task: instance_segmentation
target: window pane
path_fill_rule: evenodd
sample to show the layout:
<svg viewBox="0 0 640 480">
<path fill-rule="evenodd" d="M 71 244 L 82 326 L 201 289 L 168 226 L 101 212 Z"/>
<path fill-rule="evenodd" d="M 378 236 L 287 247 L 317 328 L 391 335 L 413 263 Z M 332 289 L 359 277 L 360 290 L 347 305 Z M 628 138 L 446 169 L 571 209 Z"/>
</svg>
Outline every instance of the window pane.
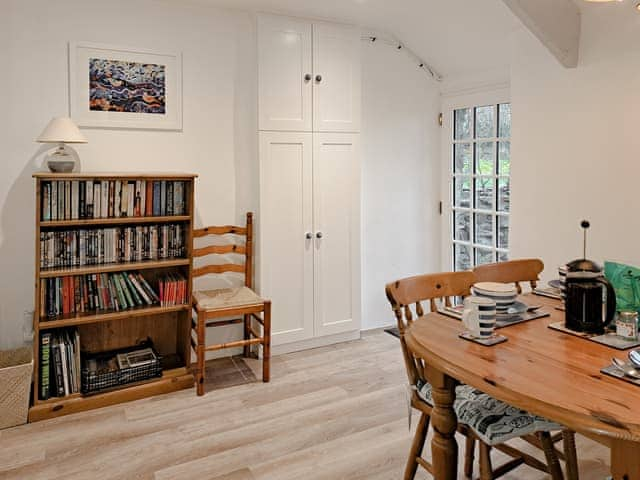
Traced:
<svg viewBox="0 0 640 480">
<path fill-rule="evenodd" d="M 510 141 L 504 142 L 498 142 L 498 151 L 499 173 L 501 175 L 510 175 Z"/>
<path fill-rule="evenodd" d="M 509 245 L 508 244 L 509 222 L 509 217 L 504 215 L 498 215 L 497 218 L 498 240 L 497 247 L 503 249 L 508 249 Z"/>
<path fill-rule="evenodd" d="M 475 232 L 474 230 L 475 237 L 474 242 L 481 245 L 494 246 L 493 233 L 493 220 L 494 216 L 490 214 L 484 214 L 477 213 L 475 216 Z"/>
<path fill-rule="evenodd" d="M 493 210 L 494 198 L 495 178 L 491 177 L 477 177 L 475 180 L 475 208 L 485 210 Z"/>
<path fill-rule="evenodd" d="M 454 206 L 459 207 L 464 207 L 468 208 L 471 207 L 471 177 L 467 176 L 455 176 L 454 179 Z"/>
<path fill-rule="evenodd" d="M 480 248 L 475 248 L 475 259 L 476 265 L 480 265 L 495 262 L 494 255 L 494 251 Z"/>
<path fill-rule="evenodd" d="M 454 111 L 454 139 L 458 140 L 471 139 L 472 117 L 472 109 L 467 108 L 465 109 L 459 109 Z"/>
<path fill-rule="evenodd" d="M 497 211 L 508 212 L 510 208 L 510 182 L 509 178 L 500 177 L 498 181 L 498 204 Z"/>
<path fill-rule="evenodd" d="M 478 142 L 476 148 L 476 174 L 483 175 L 491 175 L 495 174 L 495 142 Z"/>
<path fill-rule="evenodd" d="M 508 261 L 508 252 L 498 252 L 498 260 L 499 262 L 503 262 Z"/>
<path fill-rule="evenodd" d="M 471 269 L 472 265 L 471 253 L 471 249 L 469 245 L 459 244 L 455 243 L 454 246 L 454 271 L 462 271 Z"/>
<path fill-rule="evenodd" d="M 506 138 L 511 137 L 511 104 L 499 104 L 499 137 Z"/>
<path fill-rule="evenodd" d="M 454 172 L 459 173 L 470 174 L 472 170 L 471 162 L 472 162 L 472 143 L 465 143 L 463 144 L 454 144 Z"/>
<path fill-rule="evenodd" d="M 470 212 L 454 211 L 454 239 L 468 242 L 471 241 L 471 235 L 470 231 L 471 225 L 471 216 Z"/>
<path fill-rule="evenodd" d="M 476 138 L 489 138 L 495 136 L 495 106 L 485 106 L 475 108 L 476 116 L 476 123 L 475 128 L 476 134 Z"/>
</svg>

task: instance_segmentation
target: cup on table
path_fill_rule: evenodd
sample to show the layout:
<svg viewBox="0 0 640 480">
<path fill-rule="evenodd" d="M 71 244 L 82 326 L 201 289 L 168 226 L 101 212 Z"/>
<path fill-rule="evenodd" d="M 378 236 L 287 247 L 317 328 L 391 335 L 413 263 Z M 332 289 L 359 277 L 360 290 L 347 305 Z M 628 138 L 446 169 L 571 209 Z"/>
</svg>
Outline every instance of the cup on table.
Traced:
<svg viewBox="0 0 640 480">
<path fill-rule="evenodd" d="M 464 309 L 462 315 L 462 321 L 465 326 L 473 337 L 481 339 L 490 338 L 494 333 L 496 325 L 496 302 L 489 298 L 477 296 L 469 296 L 464 301 Z"/>
</svg>

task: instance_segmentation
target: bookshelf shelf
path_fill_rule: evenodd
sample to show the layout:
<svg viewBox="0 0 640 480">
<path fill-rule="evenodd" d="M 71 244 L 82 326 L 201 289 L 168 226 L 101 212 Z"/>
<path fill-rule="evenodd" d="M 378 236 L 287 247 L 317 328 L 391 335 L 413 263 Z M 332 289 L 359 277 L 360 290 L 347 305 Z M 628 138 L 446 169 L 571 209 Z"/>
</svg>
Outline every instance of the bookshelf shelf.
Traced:
<svg viewBox="0 0 640 480">
<path fill-rule="evenodd" d="M 150 224 L 159 223 L 172 223 L 187 222 L 191 220 L 191 217 L 187 215 L 174 215 L 172 216 L 131 217 L 107 218 L 102 218 L 75 220 L 45 221 L 40 222 L 40 227 L 44 229 L 56 227 L 67 227 L 71 228 L 75 227 L 80 228 L 91 226 L 114 225 Z"/>
<path fill-rule="evenodd" d="M 83 266 L 79 267 L 57 268 L 40 269 L 40 278 L 48 278 L 64 276 L 81 275 L 96 273 L 104 273 L 125 271 L 132 270 L 138 270 L 167 268 L 181 266 L 188 266 L 191 260 L 187 258 L 179 258 L 175 259 L 166 259 L 154 261 L 132 262 L 113 263 L 109 264 Z"/>
<path fill-rule="evenodd" d="M 185 310 L 189 310 L 192 306 L 186 305 L 178 305 L 162 307 L 160 306 L 128 309 L 119 311 L 112 311 L 95 313 L 95 312 L 67 315 L 62 318 L 57 317 L 53 320 L 45 320 L 46 317 L 41 318 L 39 324 L 40 330 L 44 330 L 90 324 L 113 321 L 114 320 L 124 319 L 163 313 L 179 312 Z"/>
<path fill-rule="evenodd" d="M 42 172 L 34 175 L 36 186 L 35 293 L 34 332 L 34 384 L 29 420 L 36 421 L 169 392 L 193 386 L 194 378 L 191 372 L 191 318 L 192 254 L 195 175 L 172 172 L 147 174 L 127 173 L 91 173 L 53 174 Z M 150 226 L 154 225 L 181 224 L 184 232 L 177 245 L 184 245 L 184 255 L 179 258 L 99 264 L 71 267 L 40 268 L 41 251 L 50 262 L 52 245 L 45 243 L 49 237 L 54 242 L 68 234 L 70 238 L 84 239 L 87 234 L 79 232 L 89 227 L 121 227 Z M 71 220 L 42 221 L 43 211 L 52 209 L 53 199 L 50 195 L 53 183 L 78 182 L 109 185 L 107 197 L 109 205 L 123 205 L 124 191 L 118 202 L 118 188 L 112 188 L 111 184 L 147 185 L 151 182 L 167 184 L 167 192 L 174 190 L 174 197 L 167 193 L 167 213 L 171 213 L 171 198 L 179 215 L 149 216 L 132 216 L 130 202 L 128 216 Z M 147 338 L 151 339 L 157 352 L 163 359 L 163 377 L 143 381 L 88 395 L 72 393 L 63 397 L 54 397 L 54 386 L 47 388 L 52 382 L 65 386 L 65 392 L 75 391 L 68 382 L 78 381 L 82 356 L 133 347 Z M 160 282 L 174 282 L 183 278 L 180 291 L 186 293 L 186 298 L 175 296 L 175 289 L 169 298 L 186 303 L 170 306 L 146 305 L 118 310 L 106 310 L 60 315 L 50 319 L 45 315 L 52 305 L 59 311 L 71 311 L 90 305 L 89 298 L 100 298 L 101 307 L 119 304 L 131 307 L 133 297 L 138 296 L 138 305 L 145 289 L 150 297 L 152 288 L 158 294 Z M 80 204 L 76 195 L 78 191 L 73 184 L 71 189 L 65 186 L 66 197 L 57 197 L 57 206 L 70 218 L 69 212 L 82 212 L 82 188 L 80 188 Z M 119 288 L 131 290 L 132 296 L 116 300 L 111 281 L 119 276 Z M 131 238 L 139 247 L 157 249 L 154 236 Z M 73 338 L 77 339 L 65 347 L 73 355 L 61 356 L 55 341 L 62 342 Z M 141 188 L 132 201 L 144 212 L 145 189 Z M 60 371 L 53 371 L 53 365 L 58 368 L 62 360 L 67 362 L 65 377 L 60 381 Z M 96 248 L 86 243 L 74 244 L 79 248 Z M 46 357 L 40 358 L 40 348 L 46 348 Z M 94 250 L 87 250 L 87 257 L 97 255 Z M 169 182 L 177 182 L 175 189 L 170 189 Z M 120 272 L 128 272 L 133 275 L 123 276 Z M 144 288 L 139 287 L 144 282 L 150 283 Z M 44 372 L 45 383 L 40 382 Z M 166 201 L 162 195 L 161 206 Z"/>
</svg>

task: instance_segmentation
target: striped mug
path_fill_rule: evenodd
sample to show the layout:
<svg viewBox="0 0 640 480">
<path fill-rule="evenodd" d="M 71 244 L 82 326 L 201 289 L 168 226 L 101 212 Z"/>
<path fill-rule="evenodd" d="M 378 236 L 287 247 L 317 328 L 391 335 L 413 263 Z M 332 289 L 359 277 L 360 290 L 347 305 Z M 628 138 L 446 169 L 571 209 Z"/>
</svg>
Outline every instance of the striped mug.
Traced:
<svg viewBox="0 0 640 480">
<path fill-rule="evenodd" d="M 484 339 L 493 336 L 496 324 L 496 305 L 495 301 L 485 297 L 475 296 L 469 296 L 464 301 L 464 308 L 462 316 L 463 323 L 471 335 L 477 338 Z"/>
</svg>

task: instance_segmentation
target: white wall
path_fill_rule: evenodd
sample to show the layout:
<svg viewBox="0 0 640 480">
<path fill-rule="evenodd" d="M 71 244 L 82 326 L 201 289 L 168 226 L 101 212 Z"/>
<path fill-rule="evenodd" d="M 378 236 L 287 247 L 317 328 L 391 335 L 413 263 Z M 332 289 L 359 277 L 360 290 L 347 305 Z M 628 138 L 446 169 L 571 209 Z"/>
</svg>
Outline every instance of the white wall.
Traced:
<svg viewBox="0 0 640 480">
<path fill-rule="evenodd" d="M 556 265 L 581 257 L 582 248 L 579 222 L 583 217 L 592 221 L 587 256 L 595 260 L 614 259 L 640 264 L 640 222 L 636 213 L 640 186 L 640 136 L 637 131 L 640 118 L 640 62 L 637 40 L 640 29 L 640 17 L 628 8 L 604 8 L 591 10 L 583 16 L 581 58 L 577 69 L 564 69 L 529 32 L 517 32 L 514 44 L 511 81 L 513 112 L 512 158 L 512 199 L 511 254 L 513 258 L 533 256 L 543 258 L 546 264 L 545 278 L 553 278 Z M 612 4 L 608 7 L 630 7 Z"/>
<path fill-rule="evenodd" d="M 151 0 L 114 0 L 107 5 L 96 1 L 76 0 L 38 1 L 4 0 L 0 5 L 0 46 L 2 111 L 0 129 L 2 133 L 2 173 L 0 183 L 0 349 L 22 341 L 23 311 L 33 309 L 34 195 L 32 173 L 41 169 L 43 149 L 33 141 L 52 117 L 68 113 L 67 42 L 71 39 L 162 50 L 179 50 L 183 52 L 183 100 L 184 128 L 181 132 L 105 130 L 83 130 L 90 143 L 78 147 L 83 171 L 190 171 L 198 173 L 196 211 L 198 223 L 231 223 L 236 221 L 236 160 L 245 164 L 255 151 L 255 131 L 252 111 L 254 87 L 246 73 L 253 61 L 246 53 L 253 48 L 253 22 L 249 15 L 205 8 L 171 5 Z"/>
<path fill-rule="evenodd" d="M 386 283 L 407 276 L 438 270 L 440 262 L 440 219 L 437 209 L 440 193 L 439 127 L 436 122 L 440 103 L 438 87 L 404 55 L 383 45 L 363 44 L 362 98 L 363 112 L 362 124 L 363 260 L 362 299 L 363 305 L 362 328 L 367 329 L 393 324 L 394 318 L 383 290 Z"/>
</svg>

